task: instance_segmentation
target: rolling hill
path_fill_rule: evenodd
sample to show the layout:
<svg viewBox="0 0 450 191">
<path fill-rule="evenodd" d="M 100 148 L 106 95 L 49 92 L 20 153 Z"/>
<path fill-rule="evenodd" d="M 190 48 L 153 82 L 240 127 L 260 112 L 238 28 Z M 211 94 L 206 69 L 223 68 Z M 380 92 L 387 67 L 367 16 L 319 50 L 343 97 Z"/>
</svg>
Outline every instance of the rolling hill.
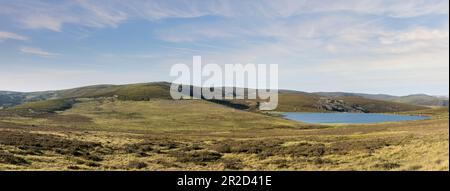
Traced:
<svg viewBox="0 0 450 191">
<path fill-rule="evenodd" d="M 403 103 L 413 104 L 416 105 L 435 106 L 449 106 L 449 102 L 448 98 L 443 97 L 431 96 L 423 94 L 414 94 L 416 95 L 403 96 L 395 99 L 392 101 Z"/>
<path fill-rule="evenodd" d="M 0 92 L 0 108 L 5 107 L 9 107 L 21 104 L 21 103 L 28 102 L 45 100 L 50 99 L 55 99 L 56 97 L 56 92 L 54 91 L 34 92 L 27 93 L 21 92 L 1 91 Z"/>
<path fill-rule="evenodd" d="M 324 111 L 347 112 L 366 112 L 370 113 L 389 112 L 393 112 L 410 111 L 424 109 L 425 107 L 421 106 L 417 106 L 408 104 L 377 100 L 354 96 L 345 96 L 329 97 L 325 97 L 315 94 L 310 93 L 287 91 L 289 92 L 280 91 L 279 98 L 279 104 L 277 110 L 280 111 L 304 111 L 317 112 Z"/>
<path fill-rule="evenodd" d="M 23 102 L 25 98 L 25 95 L 21 93 L 16 92 L 0 91 L 0 107 L 7 107 L 15 105 L 17 105 Z"/>
<path fill-rule="evenodd" d="M 46 104 L 33 104 L 34 101 L 57 100 L 67 100 L 79 98 L 89 98 L 114 97 L 120 100 L 129 101 L 146 101 L 156 99 L 171 100 L 169 89 L 171 83 L 163 82 L 154 82 L 152 83 L 145 83 L 122 85 L 99 85 L 82 87 L 78 88 L 54 91 L 25 93 L 15 92 L 0 92 L 1 106 L 5 107 L 26 108 L 32 109 L 36 105 L 40 106 Z M 393 112 L 410 111 L 424 109 L 425 107 L 408 104 L 413 101 L 408 100 L 403 102 L 399 100 L 388 101 L 374 98 L 370 99 L 363 96 L 350 93 L 310 93 L 288 90 L 279 90 L 279 103 L 276 111 L 285 112 L 293 112 L 297 111 L 310 112 L 321 112 L 325 111 L 344 112 Z M 214 103 L 245 110 L 257 111 L 258 100 L 247 100 L 208 100 Z M 391 97 L 387 95 L 377 97 Z"/>
<path fill-rule="evenodd" d="M 334 92 L 317 92 L 313 94 L 316 94 L 321 96 L 330 97 L 358 97 L 376 100 L 386 101 L 390 101 L 395 102 L 408 104 L 422 106 L 443 106 L 448 107 L 449 105 L 449 101 L 448 97 L 432 96 L 424 94 L 416 94 L 404 96 L 395 96 L 383 94 L 370 94 L 356 93 Z"/>
<path fill-rule="evenodd" d="M 387 112 L 408 111 L 401 114 L 431 116 L 426 120 L 373 124 L 349 125 L 338 125 L 308 124 L 286 119 L 279 116 L 256 111 L 257 100 L 172 100 L 169 96 L 169 83 L 147 83 L 125 85 L 102 85 L 55 91 L 51 93 L 32 93 L 45 100 L 25 102 L 19 105 L 0 110 L 0 152 L 0 169 L 21 170 L 170 170 L 178 169 L 186 170 L 254 170 L 258 169 L 277 170 L 358 170 L 362 169 L 387 170 L 448 169 L 448 108 L 436 108 L 421 110 L 423 107 L 400 103 L 369 99 L 353 96 L 340 96 L 328 97 L 310 93 L 285 90 L 280 90 L 278 111 L 306 111 L 315 112 L 334 111 L 369 112 Z M 30 98 L 29 93 L 20 93 L 23 99 Z"/>
</svg>

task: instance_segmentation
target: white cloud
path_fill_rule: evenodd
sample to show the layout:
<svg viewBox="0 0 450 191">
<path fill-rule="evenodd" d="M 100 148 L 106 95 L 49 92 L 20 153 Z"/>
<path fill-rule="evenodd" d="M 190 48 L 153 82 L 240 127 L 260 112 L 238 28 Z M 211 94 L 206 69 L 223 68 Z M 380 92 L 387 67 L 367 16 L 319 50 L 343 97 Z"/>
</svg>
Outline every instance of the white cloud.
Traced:
<svg viewBox="0 0 450 191">
<path fill-rule="evenodd" d="M 23 53 L 35 55 L 43 57 L 50 57 L 60 55 L 60 54 L 49 52 L 43 50 L 39 48 L 31 47 L 23 47 L 19 50 Z"/>
<path fill-rule="evenodd" d="M 413 17 L 430 14 L 448 14 L 448 0 L 404 0 L 400 1 L 384 0 L 323 0 L 319 1 L 309 0 L 303 1 L 291 0 L 272 1 L 268 0 L 265 2 L 272 7 L 271 11 L 273 16 L 281 16 L 288 17 L 301 14 L 308 13 L 340 12 L 352 12 L 362 14 L 383 15 L 393 17 L 401 17 L 399 18 Z"/>
<path fill-rule="evenodd" d="M 21 21 L 26 27 L 27 28 L 34 29 L 38 29 L 42 28 L 51 30 L 55 31 L 60 32 L 61 30 L 62 25 L 65 21 L 61 18 L 52 17 L 48 15 L 33 15 L 31 16 L 26 17 Z"/>
<path fill-rule="evenodd" d="M 449 31 L 442 30 L 436 29 L 429 29 L 421 27 L 420 28 L 416 28 L 408 31 L 395 33 L 387 34 L 383 37 L 380 38 L 382 44 L 391 44 L 405 42 L 429 41 L 433 41 L 437 40 L 442 41 L 449 38 Z"/>
<path fill-rule="evenodd" d="M 449 33 L 448 28 L 431 28 L 419 27 L 401 31 L 393 31 L 381 32 L 379 36 L 379 46 L 375 48 L 374 52 L 385 53 L 392 53 L 396 54 L 403 53 L 408 53 L 413 55 L 418 53 L 429 52 L 434 52 L 449 49 Z"/>
<path fill-rule="evenodd" d="M 127 14 L 119 9 L 124 6 L 119 6 L 118 8 L 110 6 L 109 2 L 103 2 L 79 0 L 75 1 L 59 1 L 55 2 L 37 1 L 21 1 L 20 0 L 13 2 L 2 2 L 2 7 L 0 15 L 7 15 L 12 20 L 21 24 L 23 28 L 36 29 L 46 29 L 61 33 L 64 24 L 73 24 L 90 27 L 117 27 L 119 23 L 124 22 L 127 18 Z"/>
<path fill-rule="evenodd" d="M 28 40 L 28 37 L 24 36 L 18 34 L 5 31 L 0 31 L 0 42 L 4 40 L 10 39 L 23 41 Z"/>
<path fill-rule="evenodd" d="M 109 4 L 109 3 L 100 2 L 96 1 L 81 0 L 77 0 L 78 5 L 86 10 L 87 15 L 83 20 L 79 20 L 82 24 L 84 21 L 87 26 L 101 27 L 106 26 L 113 27 L 117 27 L 118 24 L 124 21 L 128 18 L 128 14 L 124 10 L 120 10 L 121 6 L 115 7 L 110 5 L 114 5 L 114 3 Z"/>
</svg>

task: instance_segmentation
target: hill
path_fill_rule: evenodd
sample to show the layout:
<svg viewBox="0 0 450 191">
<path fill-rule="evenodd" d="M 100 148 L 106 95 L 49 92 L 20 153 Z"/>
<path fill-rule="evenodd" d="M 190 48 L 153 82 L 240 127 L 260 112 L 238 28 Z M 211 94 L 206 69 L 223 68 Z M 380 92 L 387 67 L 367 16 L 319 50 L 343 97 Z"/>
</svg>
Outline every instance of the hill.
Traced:
<svg viewBox="0 0 450 191">
<path fill-rule="evenodd" d="M 154 98 L 163 99 L 171 99 L 169 90 L 170 84 L 166 82 L 155 82 L 153 83 L 144 83 L 124 85 L 100 85 L 83 87 L 65 90 L 59 91 L 57 92 L 58 98 L 85 98 L 108 97 L 117 97 L 122 100 L 143 101 L 147 101 Z"/>
<path fill-rule="evenodd" d="M 18 92 L 14 92 L 0 91 L 0 107 L 8 107 L 22 103 L 25 98 L 25 95 L 21 93 Z"/>
<path fill-rule="evenodd" d="M 356 97 L 385 101 L 389 101 L 408 104 L 422 106 L 443 106 L 448 107 L 449 105 L 449 101 L 448 97 L 430 96 L 431 95 L 421 94 L 416 94 L 404 96 L 395 96 L 384 94 L 369 94 L 357 93 L 335 92 L 317 92 L 313 94 L 316 94 L 321 96 L 330 97 Z"/>
<path fill-rule="evenodd" d="M 51 99 L 55 99 L 56 97 L 56 92 L 54 91 L 34 92 L 29 93 L 19 92 L 4 91 L 0 91 L 0 108 L 7 107 L 11 107 L 26 102 L 38 101 Z"/>
<path fill-rule="evenodd" d="M 297 111 L 308 112 L 321 112 L 325 111 L 344 112 L 394 112 L 409 111 L 425 109 L 425 107 L 411 105 L 411 104 L 371 99 L 349 93 L 333 94 L 315 93 L 310 93 L 287 90 L 279 90 L 279 102 L 277 111 L 286 112 L 293 112 Z M 90 98 L 113 97 L 125 101 L 147 101 L 157 99 L 170 100 L 170 83 L 164 82 L 154 82 L 152 83 L 145 83 L 122 85 L 99 85 L 82 87 L 78 88 L 54 91 L 26 93 L 10 92 L 8 93 L 4 92 L 0 94 L 3 98 L 2 105 L 8 107 L 17 106 L 24 108 L 20 103 L 48 100 L 67 100 L 79 98 Z M 208 101 L 219 104 L 238 109 L 257 111 L 257 106 L 262 100 L 247 100 L 208 100 Z"/>
<path fill-rule="evenodd" d="M 449 102 L 448 98 L 432 96 L 427 95 L 423 94 L 414 94 L 416 95 L 412 95 L 400 97 L 393 100 L 393 101 L 403 103 L 413 104 L 416 105 L 435 106 L 449 106 Z"/>
<path fill-rule="evenodd" d="M 170 84 L 163 82 L 156 82 L 154 83 L 146 83 L 123 85 L 96 85 L 70 89 L 53 91 L 35 92 L 26 93 L 20 92 L 16 92 L 0 91 L 0 107 L 10 107 L 22 104 L 21 103 L 47 100 L 58 99 L 86 98 L 109 97 L 117 97 L 122 100 L 144 101 L 154 98 L 170 99 L 168 88 Z"/>
<path fill-rule="evenodd" d="M 448 108 L 438 108 L 404 112 L 409 115 L 424 115 L 432 117 L 426 120 L 373 124 L 339 125 L 307 124 L 285 119 L 277 115 L 271 115 L 254 110 L 258 102 L 251 100 L 237 100 L 216 102 L 219 100 L 173 100 L 168 97 L 169 86 L 165 83 L 147 83 L 143 84 L 92 86 L 54 92 L 47 100 L 27 102 L 20 105 L 0 110 L 0 170 L 259 170 L 444 170 L 448 170 Z M 383 112 L 405 110 L 414 110 L 422 107 L 399 103 L 348 96 L 325 97 L 310 93 L 282 90 L 279 95 L 280 101 L 278 111 L 328 111 L 327 106 L 334 110 L 353 110 L 372 112 Z"/>
<path fill-rule="evenodd" d="M 332 97 L 326 97 L 315 94 L 300 92 L 287 92 L 281 91 L 279 97 L 280 98 L 279 103 L 277 110 L 282 111 L 326 111 L 349 112 L 366 112 L 370 113 L 387 112 L 392 112 L 411 111 L 416 110 L 425 109 L 425 107 L 401 103 L 371 99 L 355 96 L 349 96 L 345 95 Z"/>
<path fill-rule="evenodd" d="M 356 93 L 338 92 L 315 92 L 314 94 L 327 97 L 360 97 L 370 99 L 387 101 L 391 101 L 399 97 L 397 96 L 396 96 L 385 94 L 372 94 Z"/>
</svg>

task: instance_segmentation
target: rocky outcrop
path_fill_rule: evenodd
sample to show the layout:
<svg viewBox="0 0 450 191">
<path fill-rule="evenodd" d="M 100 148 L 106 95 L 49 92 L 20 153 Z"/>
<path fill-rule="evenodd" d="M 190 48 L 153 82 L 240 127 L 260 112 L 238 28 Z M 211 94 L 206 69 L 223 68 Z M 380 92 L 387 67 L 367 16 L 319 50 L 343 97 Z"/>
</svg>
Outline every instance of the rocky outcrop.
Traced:
<svg viewBox="0 0 450 191">
<path fill-rule="evenodd" d="M 363 113 L 367 113 L 368 111 L 364 108 L 362 106 L 356 105 L 351 105 L 344 102 L 346 101 L 338 99 L 330 98 L 326 97 L 328 98 L 320 98 L 316 105 L 317 105 L 317 108 L 322 110 L 338 112 L 344 112 Z"/>
</svg>

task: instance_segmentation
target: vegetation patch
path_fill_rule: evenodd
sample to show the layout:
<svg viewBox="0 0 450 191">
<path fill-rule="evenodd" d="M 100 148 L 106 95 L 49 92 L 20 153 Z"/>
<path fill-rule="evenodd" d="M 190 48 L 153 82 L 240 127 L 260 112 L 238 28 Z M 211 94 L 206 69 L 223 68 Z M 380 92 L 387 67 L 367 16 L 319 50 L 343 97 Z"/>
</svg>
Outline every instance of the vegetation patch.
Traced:
<svg viewBox="0 0 450 191">
<path fill-rule="evenodd" d="M 148 166 L 147 163 L 139 161 L 133 160 L 134 161 L 130 161 L 128 165 L 128 168 L 135 169 L 139 169 L 146 168 Z"/>
<path fill-rule="evenodd" d="M 27 165 L 31 163 L 21 157 L 16 156 L 10 153 L 2 151 L 0 151 L 0 163 L 10 164 L 17 165 Z"/>
<path fill-rule="evenodd" d="M 92 123 L 92 119 L 88 117 L 76 114 L 61 115 L 51 114 L 46 116 L 45 117 L 45 118 L 53 122 L 58 123 L 77 124 L 81 123 L 83 124 L 88 123 Z"/>
<path fill-rule="evenodd" d="M 96 161 L 100 161 L 103 159 L 101 157 L 95 154 L 97 148 L 101 148 L 102 147 L 100 143 L 89 142 L 74 140 L 69 140 L 55 135 L 41 134 L 31 133 L 27 132 L 7 131 L 0 131 L 0 144 L 14 146 L 20 149 L 19 153 L 24 154 L 38 155 L 42 155 L 44 151 L 52 151 L 60 154 L 67 155 L 71 155 L 76 157 L 80 157 L 84 158 L 88 160 Z"/>
<path fill-rule="evenodd" d="M 244 168 L 245 166 L 240 159 L 228 158 L 226 159 L 222 159 L 221 161 L 224 167 L 224 169 L 233 170 L 240 170 Z"/>
<path fill-rule="evenodd" d="M 254 141 L 241 141 L 225 140 L 227 141 L 223 141 L 217 142 L 210 147 L 211 149 L 221 153 L 238 153 L 255 154 L 259 154 L 266 150 L 271 150 L 272 148 L 276 148 L 282 144 L 282 141 L 276 140 Z"/>
<path fill-rule="evenodd" d="M 397 163 L 393 163 L 387 162 L 388 163 L 383 163 L 374 165 L 374 168 L 378 168 L 378 169 L 380 168 L 386 170 L 390 170 L 395 169 L 400 167 L 401 165 Z"/>
<path fill-rule="evenodd" d="M 75 101 L 71 99 L 67 100 L 63 99 L 58 99 L 56 100 L 50 100 L 31 102 L 27 102 L 18 106 L 17 106 L 12 109 L 23 110 L 32 110 L 38 112 L 49 112 L 62 111 L 71 108 L 71 107 L 75 102 Z"/>
<path fill-rule="evenodd" d="M 222 157 L 222 154 L 221 154 L 217 152 L 202 150 L 204 151 L 196 151 L 188 152 L 176 151 L 170 152 L 170 155 L 177 158 L 177 162 L 183 162 L 181 163 L 190 162 L 198 163 L 209 162 L 214 162 L 218 160 Z"/>
<path fill-rule="evenodd" d="M 131 144 L 125 145 L 124 148 L 127 153 L 141 153 L 154 152 L 158 153 L 162 150 L 171 150 L 179 148 L 185 148 L 186 150 L 187 144 L 167 139 L 153 139 L 151 140 L 147 140 L 142 142 Z"/>
</svg>

